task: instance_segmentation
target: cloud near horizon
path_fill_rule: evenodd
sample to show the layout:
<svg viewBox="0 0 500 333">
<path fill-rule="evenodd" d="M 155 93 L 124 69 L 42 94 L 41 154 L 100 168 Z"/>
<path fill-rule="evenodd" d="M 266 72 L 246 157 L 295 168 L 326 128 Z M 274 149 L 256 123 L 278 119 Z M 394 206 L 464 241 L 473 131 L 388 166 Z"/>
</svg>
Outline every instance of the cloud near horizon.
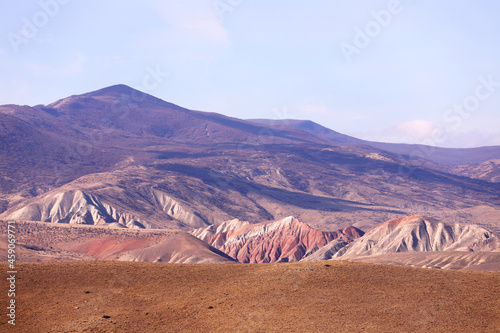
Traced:
<svg viewBox="0 0 500 333">
<path fill-rule="evenodd" d="M 366 140 L 393 143 L 397 143 L 418 144 L 451 148 L 467 148 L 485 146 L 493 146 L 500 145 L 500 135 L 492 131 L 462 130 L 464 131 L 446 131 L 445 127 L 441 124 L 426 120 L 416 119 L 416 120 L 400 122 L 393 126 L 380 131 L 349 133 L 345 133 Z"/>
</svg>

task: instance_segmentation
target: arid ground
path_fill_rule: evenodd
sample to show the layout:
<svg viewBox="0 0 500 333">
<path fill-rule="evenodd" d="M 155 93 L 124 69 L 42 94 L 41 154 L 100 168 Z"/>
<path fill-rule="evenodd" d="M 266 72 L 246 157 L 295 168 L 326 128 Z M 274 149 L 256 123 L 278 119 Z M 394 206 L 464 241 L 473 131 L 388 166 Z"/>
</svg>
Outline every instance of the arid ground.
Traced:
<svg viewBox="0 0 500 333">
<path fill-rule="evenodd" d="M 0 320 L 0 331 L 35 332 L 500 332 L 500 273 L 484 271 L 457 271 L 406 267 L 343 261 L 334 261 L 268 264 L 178 264 L 90 261 L 18 263 L 17 287 L 17 315 L 15 328 L 7 324 L 5 313 Z M 2 294 L 0 298 L 2 304 L 6 305 L 6 295 Z M 7 264 L 1 263 L 1 269 L 7 272 Z"/>
</svg>

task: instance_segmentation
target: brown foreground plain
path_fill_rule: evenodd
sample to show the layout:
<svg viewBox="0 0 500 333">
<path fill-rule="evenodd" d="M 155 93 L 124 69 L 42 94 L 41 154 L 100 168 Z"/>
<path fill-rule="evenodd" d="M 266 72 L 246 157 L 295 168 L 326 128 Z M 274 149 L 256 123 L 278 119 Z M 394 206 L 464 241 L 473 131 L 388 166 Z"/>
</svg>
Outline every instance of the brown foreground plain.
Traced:
<svg viewBox="0 0 500 333">
<path fill-rule="evenodd" d="M 73 261 L 67 262 L 17 263 L 16 305 L 16 326 L 8 325 L 6 315 L 7 293 L 1 293 L 2 315 L 0 321 L 0 332 L 27 332 L 500 332 L 500 273 L 487 271 L 452 271 L 344 261 L 332 261 L 268 264 L 176 264 L 102 261 Z M 6 273 L 7 264 L 2 262 L 0 268 Z"/>
</svg>

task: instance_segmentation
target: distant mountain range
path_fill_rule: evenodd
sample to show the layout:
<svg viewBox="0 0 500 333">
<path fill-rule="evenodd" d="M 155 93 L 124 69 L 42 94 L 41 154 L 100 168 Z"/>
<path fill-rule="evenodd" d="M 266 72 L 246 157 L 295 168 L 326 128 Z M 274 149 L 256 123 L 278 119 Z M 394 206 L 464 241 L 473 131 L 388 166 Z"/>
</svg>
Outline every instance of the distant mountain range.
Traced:
<svg viewBox="0 0 500 333">
<path fill-rule="evenodd" d="M 452 219 L 458 222 L 473 222 L 498 231 L 500 197 L 497 162 L 500 157 L 500 146 L 468 149 L 432 149 L 437 153 L 417 160 L 410 157 L 413 146 L 368 142 L 340 134 L 309 121 L 275 120 L 246 121 L 213 113 L 188 110 L 122 85 L 117 85 L 81 95 L 70 96 L 48 105 L 26 106 L 8 105 L 0 106 L 0 217 L 33 220 L 92 224 L 115 223 L 128 227 L 180 228 L 189 229 L 223 222 L 234 218 L 253 223 L 279 219 L 292 215 L 311 226 L 324 230 L 334 230 L 350 225 L 366 229 L 398 215 L 424 214 L 441 219 Z"/>
<path fill-rule="evenodd" d="M 0 218 L 138 229 L 174 229 L 203 234 L 202 239 L 243 262 L 284 261 L 307 257 L 329 243 L 331 255 L 341 244 L 354 247 L 354 234 L 345 232 L 347 227 L 353 230 L 369 230 L 388 220 L 410 216 L 429 216 L 437 220 L 476 225 L 496 233 L 500 233 L 500 146 L 465 149 L 449 149 L 423 146 L 369 142 L 341 134 L 310 121 L 294 120 L 243 120 L 214 113 L 189 110 L 123 85 L 116 85 L 85 94 L 67 97 L 48 105 L 26 106 L 0 105 Z M 306 246 L 281 244 L 288 249 L 263 254 L 258 248 L 263 246 L 271 248 L 282 241 L 271 235 L 266 246 L 244 233 L 249 242 L 238 246 L 233 232 L 220 234 L 221 228 L 240 223 L 254 233 L 267 232 L 269 225 L 291 218 L 288 225 L 291 233 L 322 235 L 319 239 L 299 238 Z M 334 246 L 330 244 L 334 239 L 339 243 Z M 228 242 L 218 244 L 223 237 Z"/>
<path fill-rule="evenodd" d="M 273 127 L 292 127 L 297 128 L 321 138 L 338 143 L 346 143 L 362 145 L 380 149 L 398 155 L 409 164 L 432 166 L 430 162 L 435 163 L 442 167 L 443 165 L 451 167 L 461 165 L 473 165 L 496 160 L 495 169 L 489 176 L 483 178 L 489 180 L 500 175 L 500 158 L 499 147 L 495 146 L 472 148 L 445 148 L 415 144 L 405 144 L 376 142 L 359 139 L 339 133 L 314 122 L 309 120 L 279 119 L 267 120 L 269 119 L 251 119 L 252 122 L 267 125 Z"/>
</svg>

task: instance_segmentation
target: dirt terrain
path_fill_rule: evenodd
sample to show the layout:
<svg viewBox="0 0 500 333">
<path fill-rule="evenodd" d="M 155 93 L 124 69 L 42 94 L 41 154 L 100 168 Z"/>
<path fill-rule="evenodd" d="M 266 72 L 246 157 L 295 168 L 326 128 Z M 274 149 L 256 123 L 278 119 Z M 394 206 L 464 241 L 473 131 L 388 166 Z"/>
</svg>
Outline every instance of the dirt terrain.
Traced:
<svg viewBox="0 0 500 333">
<path fill-rule="evenodd" d="M 5 315 L 0 315 L 0 331 L 25 332 L 500 332 L 500 272 L 452 271 L 339 261 L 269 264 L 198 264 L 190 265 L 182 264 L 74 261 L 70 262 L 18 263 L 16 328 L 10 326 Z M 6 304 L 6 295 L 1 293 L 0 304 Z M 5 272 L 8 268 L 4 262 L 0 267 Z"/>
</svg>

